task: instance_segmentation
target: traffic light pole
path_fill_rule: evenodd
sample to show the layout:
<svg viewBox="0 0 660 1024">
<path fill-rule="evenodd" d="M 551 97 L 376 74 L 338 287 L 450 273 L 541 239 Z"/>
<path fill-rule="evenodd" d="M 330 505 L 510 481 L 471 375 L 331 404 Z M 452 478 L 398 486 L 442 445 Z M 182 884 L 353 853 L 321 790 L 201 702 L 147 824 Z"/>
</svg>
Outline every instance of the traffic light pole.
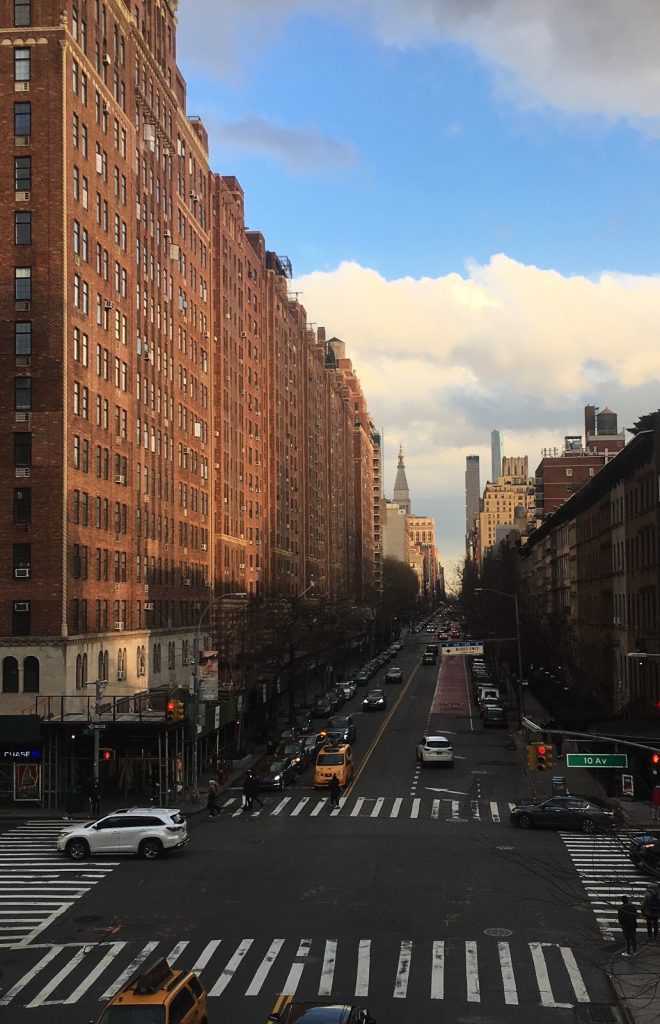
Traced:
<svg viewBox="0 0 660 1024">
<path fill-rule="evenodd" d="M 93 780 L 99 779 L 100 763 L 100 728 L 99 730 L 101 707 L 101 701 L 104 689 L 108 684 L 108 680 L 97 679 L 92 683 L 83 683 L 84 688 L 92 684 L 95 688 L 94 719 L 92 723 L 93 739 L 93 772 L 92 776 Z"/>
</svg>

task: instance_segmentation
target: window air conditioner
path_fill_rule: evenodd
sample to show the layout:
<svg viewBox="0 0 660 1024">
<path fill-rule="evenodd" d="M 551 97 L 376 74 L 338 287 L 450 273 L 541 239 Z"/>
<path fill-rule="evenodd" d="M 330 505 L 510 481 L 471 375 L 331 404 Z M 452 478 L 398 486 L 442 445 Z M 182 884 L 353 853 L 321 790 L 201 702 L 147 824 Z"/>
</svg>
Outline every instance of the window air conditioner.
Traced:
<svg viewBox="0 0 660 1024">
<path fill-rule="evenodd" d="M 30 603 L 26 601 L 15 601 L 13 607 L 15 612 L 19 613 L 28 612 L 30 609 Z"/>
<path fill-rule="evenodd" d="M 118 475 L 115 475 L 115 483 L 123 485 L 125 484 L 125 476 L 120 474 L 116 474 Z"/>
<path fill-rule="evenodd" d="M 122 621 L 115 621 L 114 626 L 115 631 L 124 631 L 124 622 Z"/>
<path fill-rule="evenodd" d="M 14 578 L 30 578 L 30 568 L 14 568 Z"/>
<path fill-rule="evenodd" d="M 184 578 L 182 581 L 183 585 L 189 587 L 193 584 L 191 578 Z"/>
</svg>

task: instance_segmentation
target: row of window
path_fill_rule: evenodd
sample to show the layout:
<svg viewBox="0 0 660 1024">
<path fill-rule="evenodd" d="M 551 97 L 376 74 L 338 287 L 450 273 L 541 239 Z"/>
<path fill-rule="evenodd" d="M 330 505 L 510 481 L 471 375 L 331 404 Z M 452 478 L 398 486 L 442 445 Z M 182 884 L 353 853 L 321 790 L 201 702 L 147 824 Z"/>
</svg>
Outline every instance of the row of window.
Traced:
<svg viewBox="0 0 660 1024">
<path fill-rule="evenodd" d="M 17 693 L 21 691 L 21 676 L 22 678 L 22 693 L 39 693 L 40 687 L 40 664 L 38 658 L 31 656 L 24 657 L 21 667 L 16 657 L 4 657 L 2 663 L 2 693 Z"/>
<path fill-rule="evenodd" d="M 72 493 L 72 523 L 85 526 L 93 525 L 98 529 L 107 531 L 110 527 L 110 511 L 112 503 L 108 499 L 97 496 L 92 501 L 87 492 L 76 490 Z M 128 507 L 125 503 L 115 502 L 114 506 L 113 529 L 116 534 L 127 534 Z M 94 516 L 92 516 L 92 508 L 94 508 Z"/>
<path fill-rule="evenodd" d="M 89 601 L 85 599 L 73 598 L 70 608 L 69 625 L 71 635 L 147 628 L 173 628 L 195 626 L 199 615 L 199 603 L 182 601 L 177 604 L 173 601 L 135 602 L 134 613 L 130 603 L 123 601 L 110 602 L 97 599 L 94 603 L 95 620 L 93 624 L 88 614 Z M 13 630 L 13 635 L 30 635 L 28 611 L 27 616 L 27 630 L 21 626 L 21 631 Z M 29 605 L 29 602 L 14 602 L 20 605 Z"/>
</svg>

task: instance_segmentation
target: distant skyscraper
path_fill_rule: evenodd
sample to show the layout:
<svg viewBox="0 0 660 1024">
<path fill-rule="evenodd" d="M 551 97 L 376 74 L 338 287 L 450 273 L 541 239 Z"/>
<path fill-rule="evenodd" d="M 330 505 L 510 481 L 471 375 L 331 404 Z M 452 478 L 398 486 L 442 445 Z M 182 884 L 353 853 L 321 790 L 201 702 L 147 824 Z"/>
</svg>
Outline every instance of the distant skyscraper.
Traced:
<svg viewBox="0 0 660 1024">
<path fill-rule="evenodd" d="M 502 475 L 502 433 L 496 429 L 491 432 L 491 482 L 496 483 L 498 478 Z"/>
<path fill-rule="evenodd" d="M 474 522 L 480 510 L 480 476 L 479 455 L 466 455 L 465 487 L 466 529 L 466 542 L 474 526 Z"/>
<path fill-rule="evenodd" d="M 400 446 L 398 458 L 398 464 L 393 494 L 393 501 L 409 515 L 411 510 L 410 494 L 405 471 L 403 450 Z"/>
</svg>

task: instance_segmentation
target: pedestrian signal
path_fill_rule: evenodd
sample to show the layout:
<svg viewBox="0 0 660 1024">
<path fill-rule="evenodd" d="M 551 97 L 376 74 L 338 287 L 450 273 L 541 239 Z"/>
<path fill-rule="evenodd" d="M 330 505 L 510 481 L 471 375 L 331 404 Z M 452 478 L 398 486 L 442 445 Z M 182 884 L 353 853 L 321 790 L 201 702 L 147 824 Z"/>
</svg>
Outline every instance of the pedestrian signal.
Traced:
<svg viewBox="0 0 660 1024">
<path fill-rule="evenodd" d="M 537 766 L 537 743 L 528 743 L 527 748 L 527 757 L 528 769 L 531 771 L 536 770 Z"/>
<path fill-rule="evenodd" d="M 101 760 L 106 762 L 114 760 L 115 755 L 115 751 L 111 748 L 101 748 L 99 752 L 100 758 Z"/>
<path fill-rule="evenodd" d="M 167 702 L 167 720 L 173 722 L 181 722 L 184 718 L 184 705 L 182 701 L 172 700 Z"/>
</svg>

